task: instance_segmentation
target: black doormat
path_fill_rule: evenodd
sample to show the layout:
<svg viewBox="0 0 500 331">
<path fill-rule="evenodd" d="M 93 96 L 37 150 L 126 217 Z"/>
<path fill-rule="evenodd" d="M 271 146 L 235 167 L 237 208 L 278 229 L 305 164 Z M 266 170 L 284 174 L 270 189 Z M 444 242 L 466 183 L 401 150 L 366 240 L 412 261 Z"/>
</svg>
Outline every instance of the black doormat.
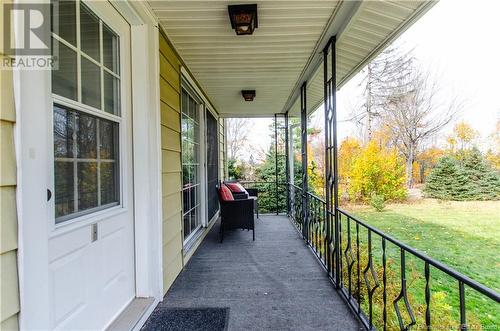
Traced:
<svg viewBox="0 0 500 331">
<path fill-rule="evenodd" d="M 155 331 L 159 330 L 172 331 L 223 331 L 227 329 L 227 321 L 229 317 L 229 308 L 162 308 L 158 307 L 151 315 L 141 330 L 148 331 Z"/>
</svg>

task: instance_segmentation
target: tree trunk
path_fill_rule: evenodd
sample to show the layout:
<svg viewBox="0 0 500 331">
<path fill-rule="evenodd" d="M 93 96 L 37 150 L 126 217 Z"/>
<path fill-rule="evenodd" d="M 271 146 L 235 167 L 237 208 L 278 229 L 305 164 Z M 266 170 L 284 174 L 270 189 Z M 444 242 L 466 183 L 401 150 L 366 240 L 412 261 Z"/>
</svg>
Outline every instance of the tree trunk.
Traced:
<svg viewBox="0 0 500 331">
<path fill-rule="evenodd" d="M 420 184 L 423 184 L 425 181 L 425 176 L 426 164 L 425 162 L 421 162 L 420 167 L 420 175 L 419 173 L 420 180 Z"/>
<path fill-rule="evenodd" d="M 409 189 L 413 187 L 413 164 L 415 157 L 414 147 L 413 145 L 409 147 L 406 163 L 406 174 L 407 178 L 406 182 L 407 186 Z"/>
<path fill-rule="evenodd" d="M 367 95 L 366 107 L 367 115 L 367 134 L 366 143 L 367 143 L 371 140 L 372 136 L 372 73 L 371 66 L 372 65 L 368 64 L 367 69 L 368 70 Z"/>
</svg>

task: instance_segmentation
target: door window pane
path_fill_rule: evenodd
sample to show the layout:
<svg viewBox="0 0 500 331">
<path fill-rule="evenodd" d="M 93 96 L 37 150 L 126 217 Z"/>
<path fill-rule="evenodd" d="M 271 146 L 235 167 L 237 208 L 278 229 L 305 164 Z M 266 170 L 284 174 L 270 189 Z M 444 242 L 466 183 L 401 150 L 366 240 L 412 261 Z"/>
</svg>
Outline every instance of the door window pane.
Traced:
<svg viewBox="0 0 500 331">
<path fill-rule="evenodd" d="M 77 54 L 67 46 L 54 39 L 52 39 L 54 49 L 59 49 L 58 65 L 58 69 L 52 70 L 52 92 L 59 95 L 73 100 L 77 100 Z"/>
<path fill-rule="evenodd" d="M 117 180 L 116 179 L 117 172 L 115 168 L 116 166 L 115 162 L 104 162 L 100 165 L 101 197 L 101 205 L 105 205 L 113 202 L 117 202 L 118 200 Z"/>
<path fill-rule="evenodd" d="M 184 215 L 183 219 L 184 227 L 184 237 L 186 238 L 190 233 L 190 217 L 189 213 L 185 215 Z"/>
<path fill-rule="evenodd" d="M 73 213 L 75 208 L 74 201 L 74 162 L 56 161 L 55 165 L 55 217 L 58 218 Z"/>
<path fill-rule="evenodd" d="M 109 69 L 118 75 L 119 73 L 118 59 L 119 55 L 119 43 L 117 35 L 113 32 L 103 23 L 103 64 Z"/>
<path fill-rule="evenodd" d="M 191 231 L 192 231 L 197 228 L 198 224 L 199 224 L 198 219 L 198 214 L 197 209 L 193 209 L 190 213 L 190 221 Z"/>
<path fill-rule="evenodd" d="M 82 102 L 92 107 L 100 109 L 101 107 L 101 84 L 100 68 L 92 62 L 82 56 L 81 59 L 81 63 L 82 75 L 81 79 L 82 83 Z"/>
<path fill-rule="evenodd" d="M 116 125 L 109 121 L 100 120 L 100 158 L 104 160 L 115 160 L 117 155 L 117 129 Z"/>
<path fill-rule="evenodd" d="M 119 79 L 108 73 L 108 72 L 104 71 L 104 110 L 109 113 L 119 115 L 119 83 L 120 83 Z"/>
<path fill-rule="evenodd" d="M 74 131 L 74 121 L 75 119 L 72 113 L 68 112 L 64 109 L 54 106 L 54 153 L 55 157 L 68 158 L 73 158 L 73 149 L 74 141 L 73 137 Z"/>
<path fill-rule="evenodd" d="M 54 0 L 52 3 L 52 31 L 63 39 L 68 42 L 74 46 L 76 46 L 76 1 Z"/>
<path fill-rule="evenodd" d="M 83 159 L 96 159 L 97 157 L 97 120 L 95 117 L 86 115 L 81 113 L 76 114 L 77 132 L 77 148 L 78 150 L 77 157 Z"/>
<path fill-rule="evenodd" d="M 81 50 L 94 59 L 100 62 L 100 46 L 99 19 L 82 3 L 80 3 L 80 30 L 81 46 Z"/>
<path fill-rule="evenodd" d="M 78 192 L 78 210 L 81 211 L 92 208 L 98 206 L 97 199 L 98 199 L 97 166 L 97 162 L 78 162 L 77 166 Z"/>
</svg>

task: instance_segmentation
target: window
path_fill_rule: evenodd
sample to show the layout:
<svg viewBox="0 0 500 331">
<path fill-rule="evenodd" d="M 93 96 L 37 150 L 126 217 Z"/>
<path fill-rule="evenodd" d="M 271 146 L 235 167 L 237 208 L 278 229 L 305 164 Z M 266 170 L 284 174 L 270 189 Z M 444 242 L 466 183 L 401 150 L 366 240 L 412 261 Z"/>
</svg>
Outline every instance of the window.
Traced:
<svg viewBox="0 0 500 331">
<path fill-rule="evenodd" d="M 201 190 L 201 180 L 200 176 L 201 172 L 200 161 L 200 105 L 187 91 L 183 89 L 181 102 L 182 114 L 181 126 L 182 132 L 182 151 L 183 199 L 183 212 L 184 238 L 186 242 L 189 238 L 194 232 L 201 227 L 201 208 L 200 204 Z"/>
<path fill-rule="evenodd" d="M 58 50 L 59 58 L 59 68 L 52 71 L 52 92 L 54 96 L 53 116 L 55 199 L 55 215 L 56 224 L 90 212 L 120 204 L 119 156 L 120 106 L 119 37 L 81 1 L 52 1 L 52 48 Z"/>
<path fill-rule="evenodd" d="M 117 141 L 118 125 L 110 121 L 71 110 L 55 104 L 54 109 L 54 135 L 55 175 L 56 222 L 65 216 L 98 207 L 118 204 L 117 155 Z"/>
</svg>

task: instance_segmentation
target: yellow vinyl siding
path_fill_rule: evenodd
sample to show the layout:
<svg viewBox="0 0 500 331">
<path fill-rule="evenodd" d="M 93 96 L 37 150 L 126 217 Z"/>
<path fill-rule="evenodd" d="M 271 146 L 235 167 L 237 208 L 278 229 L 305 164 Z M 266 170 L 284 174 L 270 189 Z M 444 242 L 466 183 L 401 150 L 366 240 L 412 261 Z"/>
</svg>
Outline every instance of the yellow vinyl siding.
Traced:
<svg viewBox="0 0 500 331">
<path fill-rule="evenodd" d="M 167 292 L 177 276 L 197 248 L 209 229 L 199 239 L 187 253 L 183 251 L 182 190 L 181 133 L 181 107 L 180 103 L 181 83 L 181 65 L 189 72 L 172 47 L 165 35 L 161 33 L 159 43 L 159 52 L 160 74 L 159 80 L 160 94 L 161 141 L 162 167 L 162 195 L 163 231 L 162 235 L 163 253 L 163 281 L 164 291 Z M 221 178 L 223 178 L 224 167 L 222 162 L 224 158 L 223 129 L 223 121 L 220 119 L 220 166 Z M 197 84 L 198 89 L 203 89 Z"/>
<path fill-rule="evenodd" d="M 178 152 L 174 151 L 166 150 L 162 150 L 162 164 L 164 165 L 163 170 L 164 172 L 171 173 L 177 173 L 181 171 L 181 164 L 178 162 L 170 162 L 170 160 L 172 160 L 178 157 Z"/>
<path fill-rule="evenodd" d="M 164 293 L 168 290 L 183 267 L 183 251 L 181 187 L 182 185 L 180 121 L 180 63 L 164 36 L 160 34 L 160 85 L 161 137 L 162 159 L 162 187 L 163 233 L 162 237 L 163 251 L 163 281 Z"/>
<path fill-rule="evenodd" d="M 19 292 L 17 258 L 17 252 L 18 244 L 17 239 L 16 194 L 16 164 L 14 144 L 14 133 L 15 115 L 12 72 L 8 70 L 0 70 L 0 330 L 18 330 L 19 296 Z M 3 61 L 3 56 L 0 50 L 0 60 Z"/>
<path fill-rule="evenodd" d="M 169 128 L 165 126 L 162 126 L 161 131 L 161 139 L 162 149 L 181 153 L 180 134 L 180 133 Z"/>
<path fill-rule="evenodd" d="M 162 77 L 160 80 L 160 93 L 162 102 L 169 106 L 175 110 L 180 110 L 180 103 L 179 92 L 170 85 L 171 82 L 166 81 L 166 78 Z"/>
<path fill-rule="evenodd" d="M 162 102 L 161 105 L 161 124 L 172 130 L 179 132 L 180 126 L 179 127 L 180 119 L 180 113 L 179 113 L 175 110 L 169 106 Z"/>
</svg>

